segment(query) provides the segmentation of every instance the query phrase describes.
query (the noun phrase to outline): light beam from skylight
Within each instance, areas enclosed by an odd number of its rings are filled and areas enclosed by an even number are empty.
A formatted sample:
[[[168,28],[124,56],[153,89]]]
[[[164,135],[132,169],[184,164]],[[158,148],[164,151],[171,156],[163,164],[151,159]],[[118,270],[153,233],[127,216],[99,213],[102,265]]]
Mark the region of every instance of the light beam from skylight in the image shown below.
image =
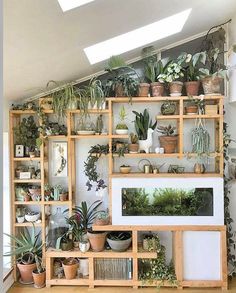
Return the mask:
[[[181,12],[165,18],[158,21],[142,27],[121,35],[115,37],[88,47],[84,49],[84,51],[91,65],[107,59],[113,55],[118,55],[123,53],[148,44],[180,32],[188,18],[192,9],[191,8]]]
[[[95,1],[93,0],[58,0],[59,5],[60,5],[63,12],[66,12],[67,11],[75,8],[86,4]]]

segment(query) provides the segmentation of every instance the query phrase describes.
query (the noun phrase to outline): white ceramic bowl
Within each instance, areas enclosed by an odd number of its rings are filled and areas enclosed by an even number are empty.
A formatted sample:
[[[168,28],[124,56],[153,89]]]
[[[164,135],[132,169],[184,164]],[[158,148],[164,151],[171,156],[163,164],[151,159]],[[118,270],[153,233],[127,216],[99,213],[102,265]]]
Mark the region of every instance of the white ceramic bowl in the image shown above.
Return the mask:
[[[117,135],[124,135],[128,134],[128,129],[116,129],[115,132]]]
[[[26,214],[25,216],[25,220],[28,222],[37,222],[35,221],[39,220],[40,216],[40,213],[36,213],[38,214],[30,215]]]

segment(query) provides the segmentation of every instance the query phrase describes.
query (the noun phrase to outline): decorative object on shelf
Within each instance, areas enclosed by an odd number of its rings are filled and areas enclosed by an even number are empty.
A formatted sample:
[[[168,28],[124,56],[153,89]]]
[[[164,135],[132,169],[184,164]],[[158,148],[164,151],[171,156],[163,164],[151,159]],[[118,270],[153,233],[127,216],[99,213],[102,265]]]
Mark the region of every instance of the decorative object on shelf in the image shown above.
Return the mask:
[[[153,171],[153,167],[151,163],[148,159],[143,159],[139,161],[138,166],[140,171],[147,174],[148,173],[152,173]]]
[[[53,198],[56,202],[57,201],[59,200],[59,196],[63,189],[61,185],[55,185],[53,188]]]
[[[198,154],[196,155],[200,158],[205,155],[209,155],[210,151],[210,135],[207,129],[206,128],[204,120],[200,119],[197,119],[196,122],[195,127],[192,131],[191,133],[192,141],[192,152]]]
[[[128,147],[129,153],[133,153],[134,154],[138,153],[139,147],[138,140],[138,136],[133,133],[130,134],[130,139],[131,143],[128,144]]]
[[[176,111],[176,103],[172,101],[166,100],[161,106],[161,114],[164,115],[174,115]]]
[[[97,252],[105,250],[104,249],[104,247],[106,239],[107,232],[99,231],[95,231],[89,230],[87,233],[90,243],[92,250]]]
[[[40,101],[40,106],[42,110],[52,110],[53,108],[52,101],[52,97],[48,96],[41,98]]]
[[[25,220],[28,222],[37,222],[40,218],[40,213],[38,212],[28,211],[25,215]]]
[[[129,247],[131,243],[132,237],[131,233],[129,232],[116,231],[108,233],[107,237],[107,241],[112,250],[120,252],[126,251]]]
[[[57,122],[51,122],[46,119],[45,124],[42,126],[41,127],[44,132],[45,136],[50,136],[67,135],[67,129],[65,125],[64,124],[60,124]]]
[[[83,253],[87,252],[90,248],[90,242],[85,240],[81,240],[79,243],[79,248],[82,253]]]
[[[148,97],[149,95],[150,84],[148,83],[142,82],[144,83],[139,83],[138,92],[138,96],[141,97]]]
[[[150,149],[150,148],[152,145],[152,134],[157,124],[157,122],[156,121],[153,125],[148,112],[146,108],[143,113],[139,113],[135,111],[131,111],[136,115],[135,119],[134,124],[135,122],[135,129],[137,133],[139,140],[139,151],[143,150],[147,153],[149,153]]]
[[[31,231],[26,228],[25,227],[19,236],[17,236],[6,234],[5,235],[9,237],[12,242],[12,245],[9,245],[10,251],[4,254],[4,256],[17,256],[17,266],[19,270],[20,276],[20,282],[23,284],[33,284],[33,278],[32,273],[36,268],[35,256],[41,257],[43,244],[40,240],[40,232],[36,234],[35,228],[32,223],[32,229]]]
[[[89,153],[87,159],[84,163],[85,170],[85,174],[88,179],[89,180],[85,183],[88,189],[88,191],[92,189],[94,182],[96,185],[96,191],[107,187],[103,179],[99,179],[99,175],[97,172],[96,168],[96,164],[99,159],[102,155],[107,155],[109,152],[109,145],[100,145],[98,144],[91,147],[88,153]]]
[[[68,191],[62,190],[60,194],[59,195],[59,200],[62,201],[67,201],[68,199]]]
[[[202,163],[198,163],[200,162],[196,163],[195,162],[194,169],[194,173],[198,174],[202,174],[205,173],[206,168],[204,164]]]
[[[78,263],[77,259],[73,258],[67,258],[62,262],[63,270],[64,268],[65,278],[68,280],[75,279],[77,273]]]
[[[93,122],[87,121],[83,118],[85,117],[82,117],[78,120],[78,124],[76,133],[79,135],[94,135],[96,131],[96,128]]]
[[[71,231],[72,235],[73,245],[75,250],[79,250],[79,245],[82,240],[82,236],[84,232],[83,233],[83,228],[81,224],[81,217],[79,213],[75,213],[75,214],[70,217],[71,218],[66,218],[67,223],[69,226],[69,230]]]
[[[204,65],[206,61],[206,53],[205,51],[203,52],[199,52],[194,54],[194,55],[184,52],[179,56],[179,59],[183,61],[181,61],[182,65],[184,68],[187,81],[185,83],[186,92],[188,96],[197,96],[198,94],[200,83],[199,78],[200,80],[200,74],[199,67],[200,63]]]
[[[120,173],[125,174],[127,174],[131,172],[131,167],[128,165],[121,165],[120,168]]]
[[[201,114],[201,115],[205,113],[205,105],[204,96],[200,96],[202,97],[199,99],[194,99],[193,96],[189,96],[188,98],[189,98],[185,106],[185,111],[186,115],[194,115]]]
[[[123,105],[120,109],[119,113],[119,117],[120,123],[119,122],[116,126],[116,129],[115,130],[116,134],[121,135],[129,134],[128,133],[128,128],[126,124],[125,125],[125,120],[127,116],[125,109],[125,108]]]
[[[59,142],[54,141],[52,144],[52,148],[53,154],[52,153],[53,159],[52,157],[52,162],[53,168],[52,166],[53,171],[52,172],[54,177],[66,177],[68,176],[67,167],[67,142]]]
[[[207,104],[209,105],[205,105],[205,114],[208,115],[217,115],[218,113],[218,105],[213,105]]]
[[[24,201],[27,202],[31,200],[31,198],[30,194],[25,194],[24,197]]]
[[[160,136],[159,135],[160,145],[160,146],[164,148],[165,153],[174,153],[176,150],[177,145],[178,135],[175,134],[175,131],[176,127],[169,125],[167,126],[159,126],[157,127],[157,131],[164,135]]]
[[[34,287],[38,289],[45,287],[46,275],[46,270],[47,269],[43,268],[41,259],[36,255],[35,254],[36,268],[37,269],[32,272],[34,283]]]
[[[184,173],[185,168],[181,166],[177,165],[169,165],[168,169],[168,173],[180,174]]]
[[[35,151],[29,151],[29,157],[31,158],[35,158],[36,154]]]
[[[103,130],[104,124],[103,119],[103,115],[101,114],[97,117],[96,122],[96,134],[101,134]]]
[[[88,258],[79,258],[79,273],[81,273],[83,277],[85,277],[89,275],[89,262]]]
[[[114,141],[112,144],[112,153],[114,154],[118,154],[119,157],[124,156],[125,153],[128,153],[128,144],[122,141]]]
[[[37,107],[36,106],[33,102],[24,102],[26,103],[15,105],[16,104],[12,104],[12,110],[19,110],[23,111],[32,110],[36,110]]]
[[[24,157],[24,145],[16,144],[15,147],[15,157]]]
[[[28,188],[31,197],[33,201],[39,200],[38,199],[38,197],[41,197],[41,187],[36,185],[32,185],[34,186],[29,187],[29,190]]]
[[[47,196],[49,200],[51,198],[53,194],[53,190],[54,190],[51,185],[50,186],[47,182],[44,186],[44,190],[45,200]]]
[[[105,211],[102,211],[98,213],[94,222],[94,225],[102,226],[107,225],[109,224],[110,218],[109,213]]]
[[[69,251],[73,249],[73,240],[71,238],[71,234],[72,234],[71,230],[67,229],[67,230],[63,235],[58,238],[57,237],[56,245],[56,249],[61,249],[63,251]]]
[[[161,249],[159,236],[151,233],[152,234],[147,234],[143,236],[143,242],[142,240],[143,249],[150,252],[153,251],[157,251],[155,252],[159,253]]]
[[[17,223],[23,223],[25,221],[25,217],[26,209],[25,207],[17,207],[16,211],[16,215]]]
[[[31,172],[25,171],[20,171],[19,175],[19,179],[23,180],[26,179],[26,180],[31,179]]]

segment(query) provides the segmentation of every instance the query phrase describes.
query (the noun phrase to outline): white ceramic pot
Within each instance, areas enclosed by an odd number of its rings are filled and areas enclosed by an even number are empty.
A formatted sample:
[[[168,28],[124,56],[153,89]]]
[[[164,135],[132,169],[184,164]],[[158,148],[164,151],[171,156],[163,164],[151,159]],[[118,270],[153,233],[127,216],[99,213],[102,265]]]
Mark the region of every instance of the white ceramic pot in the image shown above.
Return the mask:
[[[124,135],[128,134],[128,129],[116,129],[115,132],[117,135]]]
[[[30,215],[26,214],[25,216],[25,220],[28,222],[37,222],[35,221],[39,220],[40,216],[40,213],[36,213],[38,214]]]
[[[81,259],[83,258],[79,259],[79,265],[80,271],[79,269],[80,273],[84,276],[82,277],[85,277],[89,275],[89,260],[86,258]]]
[[[148,131],[147,139],[145,140],[139,140],[139,151],[143,150],[147,153],[151,152],[150,151],[150,147],[151,147],[153,142],[152,135],[154,131],[153,129],[149,128]]]
[[[84,242],[86,241],[82,242],[79,242],[79,248],[82,253],[84,253],[88,251],[90,247],[90,242],[88,241]]]
[[[17,216],[17,222],[19,223],[23,223],[25,219],[25,216]]]

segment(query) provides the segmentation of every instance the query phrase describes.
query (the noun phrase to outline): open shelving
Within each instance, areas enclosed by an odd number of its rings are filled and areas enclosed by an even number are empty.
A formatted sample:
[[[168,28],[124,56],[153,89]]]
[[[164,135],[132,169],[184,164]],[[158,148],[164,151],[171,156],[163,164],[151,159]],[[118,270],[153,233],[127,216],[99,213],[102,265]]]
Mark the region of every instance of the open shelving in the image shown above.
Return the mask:
[[[188,287],[227,287],[226,241],[225,230],[225,226],[119,226],[109,225],[104,227],[98,226],[92,228],[96,230],[114,231],[112,230],[132,231],[132,248],[124,253],[112,252],[113,251],[94,252],[90,251],[83,253],[76,251],[57,251],[43,248],[43,254],[46,264],[46,270],[47,286],[56,285],[85,285],[91,288],[95,286],[131,286],[135,288],[143,285],[138,278],[138,258],[153,258],[157,256],[152,252],[144,252],[139,251],[139,245],[137,236],[139,231],[172,231],[174,239],[173,245],[174,249],[175,267],[179,288]],[[14,220],[12,226],[13,234],[17,234],[17,229],[32,225],[29,223],[15,224],[16,214],[16,205],[36,205],[40,207],[41,211],[41,223],[37,224],[37,229],[41,229],[43,242],[46,242],[46,231],[47,223],[45,209],[46,206],[57,206],[66,205],[69,209],[69,214],[72,214],[72,209],[75,203],[74,197],[76,188],[76,155],[75,144],[77,140],[98,139],[103,139],[107,141],[110,150],[115,139],[119,139],[128,140],[129,135],[116,135],[113,130],[114,118],[113,108],[115,104],[121,103],[130,103],[130,97],[107,98],[106,105],[106,109],[100,110],[92,109],[87,112],[92,115],[105,114],[108,120],[108,133],[100,135],[75,135],[75,120],[77,116],[81,114],[81,110],[73,110],[67,111],[66,125],[67,127],[67,136],[62,135],[48,136],[48,140],[44,140],[40,150],[40,157],[30,158],[29,157],[19,158],[14,157],[14,136],[12,130],[10,137],[11,175],[11,189],[13,210],[12,215]],[[176,177],[223,177],[223,96],[204,96],[204,100],[218,104],[219,114],[213,115],[186,115],[184,111],[184,104],[189,98],[185,96],[175,97],[133,97],[131,106],[135,108],[135,104],[161,103],[167,100],[178,102],[178,114],[165,116],[163,115],[156,115],[156,119],[161,121],[176,120],[179,136],[177,152],[172,154],[140,153],[135,154],[129,153],[125,153],[123,159],[141,158],[155,158],[159,159],[172,158],[182,159],[188,156],[196,157],[196,154],[184,152],[184,125],[192,119],[193,121],[197,118],[210,119],[214,121],[215,136],[215,149],[210,155],[215,161],[215,171],[202,174],[187,172],[180,174],[166,173],[162,172],[155,174],[145,174],[141,172],[135,172],[127,174],[123,174],[116,172],[114,167],[115,161],[119,159],[119,155],[111,152],[106,156],[108,159],[108,166],[109,184],[112,178],[120,177],[141,178]],[[221,238],[221,253],[222,257],[221,270],[222,270],[221,281],[191,281],[183,280],[183,266],[182,255],[183,251],[182,235],[183,231],[200,231],[216,231],[220,232]],[[44,195],[44,186],[48,181],[49,160],[48,155],[48,148],[49,140],[57,140],[66,141],[68,145],[68,186],[69,196],[67,201],[46,201]],[[98,280],[94,279],[94,258],[121,258],[123,257],[132,258],[133,266],[133,278],[130,280]],[[89,278],[69,280],[55,278],[52,273],[53,259],[58,257],[81,257],[89,259]],[[37,202],[33,201],[23,202],[16,201],[15,194],[15,185],[19,183],[37,184],[41,186],[41,201]],[[15,178],[15,167],[18,162],[30,162],[32,161],[39,162],[41,170],[41,179],[20,180]],[[36,111],[10,110],[10,130],[19,122],[22,115],[37,115]],[[109,186],[109,205],[111,211],[112,188]],[[53,110],[44,110],[44,113],[48,115],[54,114]],[[194,99],[201,99],[201,97],[195,96]],[[169,286],[169,284],[165,282],[163,286]]]

